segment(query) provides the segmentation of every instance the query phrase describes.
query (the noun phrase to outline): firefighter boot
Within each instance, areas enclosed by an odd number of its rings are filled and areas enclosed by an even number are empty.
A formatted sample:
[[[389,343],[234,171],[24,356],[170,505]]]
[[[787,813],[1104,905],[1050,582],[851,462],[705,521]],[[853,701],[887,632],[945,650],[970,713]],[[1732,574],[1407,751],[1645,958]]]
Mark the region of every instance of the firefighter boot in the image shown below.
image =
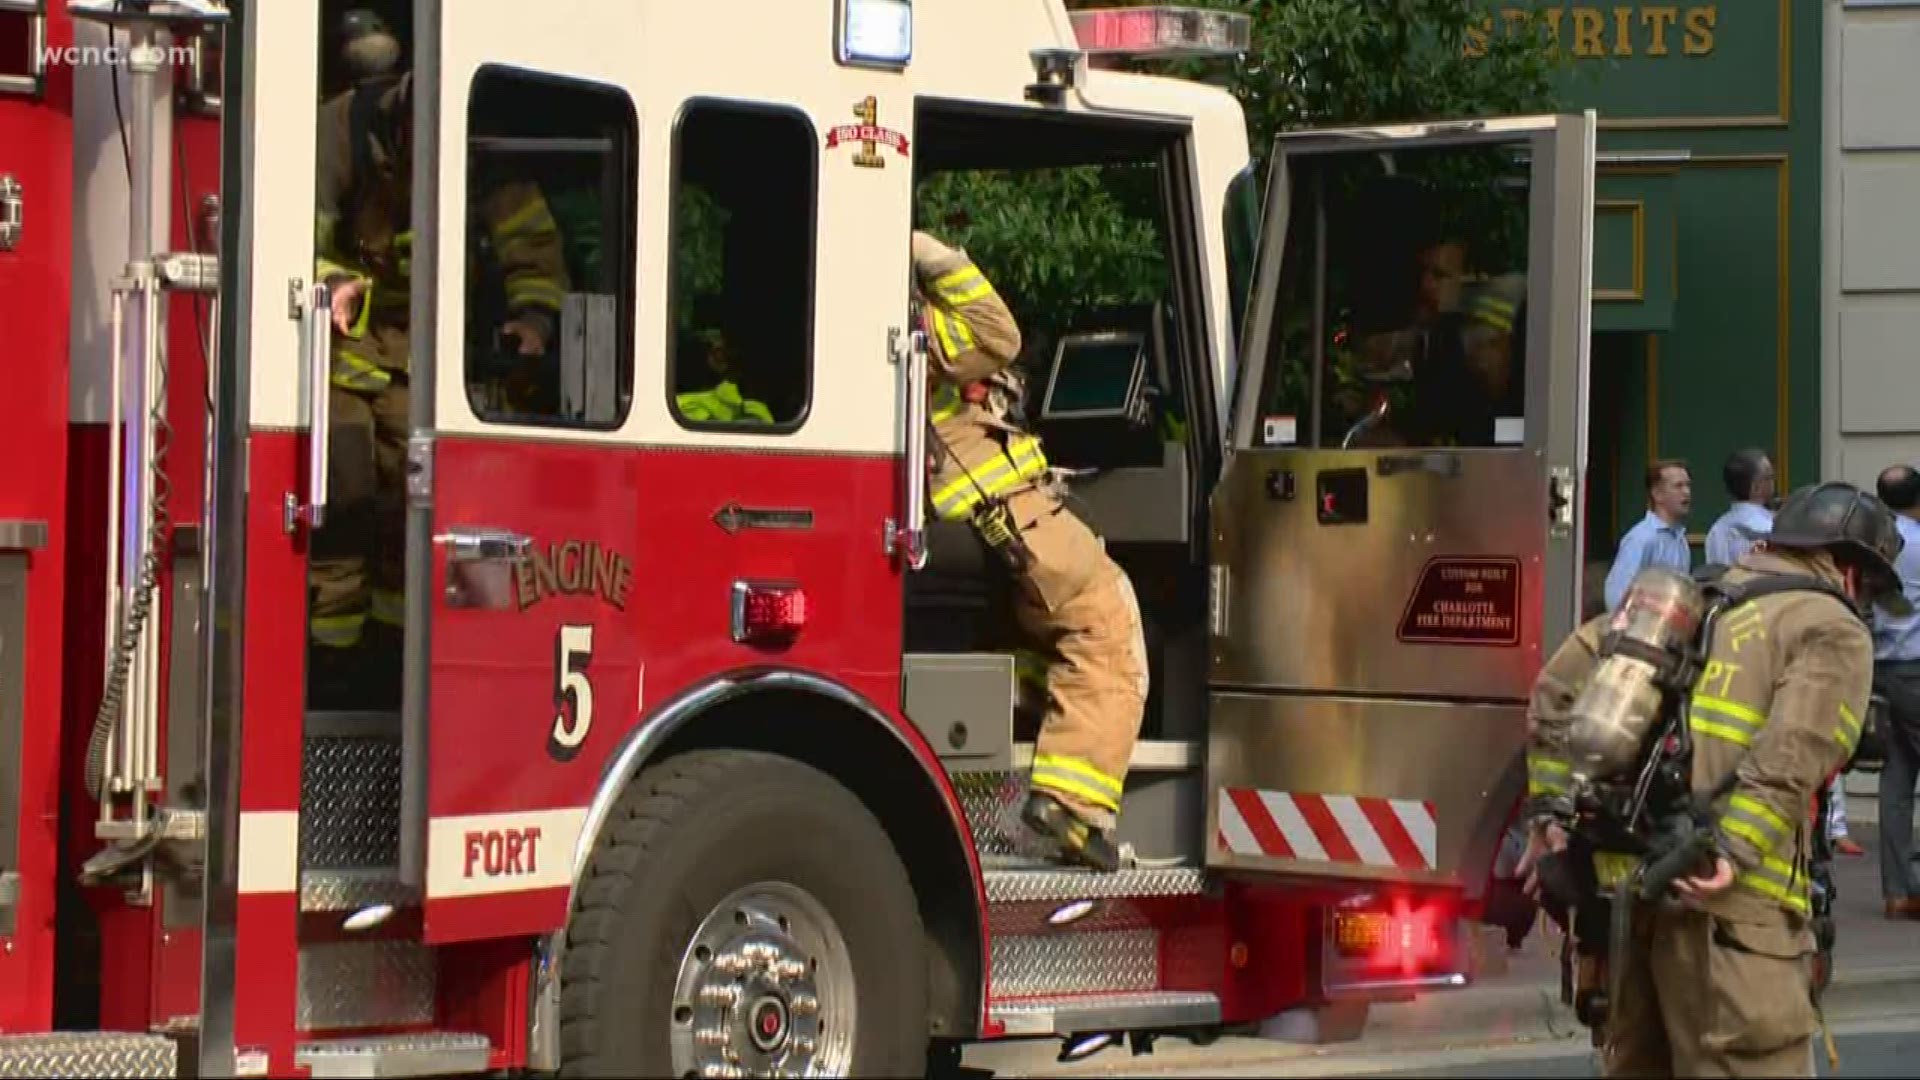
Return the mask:
[[[1110,834],[1087,823],[1060,802],[1042,793],[1036,792],[1029,795],[1021,814],[1022,821],[1037,834],[1058,844],[1064,860],[1103,871],[1116,871],[1120,865],[1120,854]]]

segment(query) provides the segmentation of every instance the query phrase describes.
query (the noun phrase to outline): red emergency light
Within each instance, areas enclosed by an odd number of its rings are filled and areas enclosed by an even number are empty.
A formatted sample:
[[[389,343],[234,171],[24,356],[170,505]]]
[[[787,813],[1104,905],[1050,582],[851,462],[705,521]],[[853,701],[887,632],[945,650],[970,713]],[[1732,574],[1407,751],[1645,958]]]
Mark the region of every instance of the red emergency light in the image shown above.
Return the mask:
[[[806,625],[807,606],[804,590],[795,583],[735,581],[732,592],[732,635],[735,642],[766,645],[782,645],[791,643]]]
[[[1069,13],[1080,48],[1089,55],[1119,55],[1139,57],[1221,56],[1243,54],[1250,46],[1250,17],[1241,13],[1177,6],[1087,9]]]
[[[1400,897],[1386,910],[1343,910],[1334,912],[1333,925],[1334,946],[1341,956],[1363,962],[1369,970],[1384,975],[1411,976],[1424,972],[1447,957],[1446,912],[1436,903],[1416,907]]]

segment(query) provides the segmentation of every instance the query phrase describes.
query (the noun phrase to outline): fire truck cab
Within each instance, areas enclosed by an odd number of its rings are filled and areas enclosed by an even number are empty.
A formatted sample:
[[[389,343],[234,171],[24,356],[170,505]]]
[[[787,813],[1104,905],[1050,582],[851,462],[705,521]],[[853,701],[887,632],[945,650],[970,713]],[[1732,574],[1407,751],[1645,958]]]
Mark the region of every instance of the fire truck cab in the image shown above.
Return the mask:
[[[1106,57],[1225,56],[1247,48],[1245,17],[1165,7],[1068,12],[1059,0],[753,0],[700,4],[647,0],[0,0],[0,41],[28,59],[0,88],[0,316],[19,389],[0,403],[0,1015],[0,1075],[905,1075],[993,1038],[1055,1038],[1072,1057],[1126,1040],[1330,1030],[1368,1004],[1467,984],[1466,932],[1525,784],[1524,711],[1533,673],[1579,614],[1594,147],[1591,113],[1285,133],[1257,172],[1240,104],[1207,83],[1117,69]],[[909,235],[920,227],[967,248],[1022,321],[1027,420],[1140,595],[1152,684],[1119,825],[1134,858],[1115,874],[1066,869],[1036,857],[1013,822],[1035,743],[1002,613],[1007,583],[971,532],[928,514],[927,343],[909,318]],[[356,196],[399,223],[403,296],[372,295],[407,362],[384,388],[342,388],[316,210],[348,150],[326,111],[382,125],[356,81],[409,73],[407,185]],[[314,698],[315,568],[357,560],[363,648],[389,648],[393,675],[347,707]],[[1043,200],[1112,207],[1125,281],[1060,258]],[[550,220],[561,270],[535,280],[502,270],[520,227]],[[342,56],[341,19],[354,6],[378,11],[402,47],[395,56]],[[373,525],[348,477],[385,476],[402,530]],[[511,327],[529,297],[553,313],[534,345]]]

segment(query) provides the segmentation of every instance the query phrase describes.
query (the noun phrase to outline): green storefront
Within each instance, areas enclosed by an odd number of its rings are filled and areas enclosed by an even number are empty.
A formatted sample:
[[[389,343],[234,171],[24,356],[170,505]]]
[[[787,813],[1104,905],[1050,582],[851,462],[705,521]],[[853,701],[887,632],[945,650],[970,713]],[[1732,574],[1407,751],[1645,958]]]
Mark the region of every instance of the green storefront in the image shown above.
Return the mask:
[[[1560,4],[1491,2],[1490,33],[1534,17],[1548,28],[1569,60],[1563,79],[1563,107],[1597,109],[1601,124],[1596,200],[1594,309],[1590,388],[1589,559],[1609,560],[1621,533],[1644,513],[1643,469],[1655,457],[1685,458],[1694,477],[1694,505],[1688,527],[1696,548],[1728,501],[1719,473],[1726,454],[1740,446],[1760,446],[1774,455],[1783,488],[1815,479],[1819,463],[1821,6],[1818,0],[1736,0],[1719,3]]]

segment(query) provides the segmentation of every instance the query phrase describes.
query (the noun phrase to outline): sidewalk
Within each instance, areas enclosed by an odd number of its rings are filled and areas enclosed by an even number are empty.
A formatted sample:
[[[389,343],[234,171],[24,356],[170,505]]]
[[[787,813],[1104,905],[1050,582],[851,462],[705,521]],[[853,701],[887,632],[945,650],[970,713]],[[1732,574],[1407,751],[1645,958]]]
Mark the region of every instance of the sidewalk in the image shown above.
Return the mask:
[[[1590,1035],[1558,1001],[1558,957],[1561,940],[1556,926],[1544,918],[1518,952],[1505,953],[1504,931],[1488,930],[1483,939],[1502,955],[1467,989],[1429,994],[1413,1002],[1373,1006],[1362,1039],[1345,1044],[1309,1045],[1254,1038],[1223,1038],[1210,1047],[1197,1047],[1177,1039],[1162,1040],[1152,1055],[1134,1057],[1124,1049],[1108,1050],[1079,1063],[1063,1065],[1052,1060],[1058,1042],[975,1047],[967,1053],[967,1065],[1005,1075],[1048,1076],[1146,1075],[1184,1069],[1226,1070],[1263,1065],[1293,1075],[1353,1075],[1381,1070],[1381,1055],[1479,1048],[1558,1054],[1588,1051]],[[1835,973],[1824,1002],[1828,1023],[1914,1013],[1920,997],[1920,923],[1884,919],[1877,857],[1878,831],[1872,816],[1853,813],[1861,798],[1849,802],[1850,833],[1867,851],[1866,856],[1837,859]]]

